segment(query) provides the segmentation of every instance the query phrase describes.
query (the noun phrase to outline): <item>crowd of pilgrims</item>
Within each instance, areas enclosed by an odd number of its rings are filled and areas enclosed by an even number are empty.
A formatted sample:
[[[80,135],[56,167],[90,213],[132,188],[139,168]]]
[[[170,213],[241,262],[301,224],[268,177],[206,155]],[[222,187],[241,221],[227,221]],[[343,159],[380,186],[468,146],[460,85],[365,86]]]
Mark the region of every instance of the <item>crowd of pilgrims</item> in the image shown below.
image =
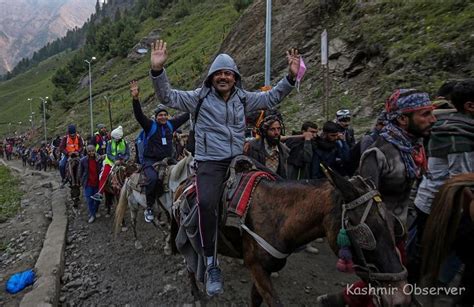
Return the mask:
[[[473,123],[474,80],[467,80],[445,82],[433,99],[428,98],[428,94],[414,90],[397,90],[388,98],[384,108],[377,116],[370,131],[356,134],[351,125],[354,116],[349,109],[341,109],[336,112],[333,120],[324,122],[321,126],[312,121],[302,122],[299,131],[286,132],[283,116],[275,109],[255,111],[248,116],[245,135],[244,154],[250,156],[270,171],[284,179],[293,180],[307,180],[324,178],[325,174],[321,166],[329,167],[345,177],[360,174],[373,180],[384,197],[399,202],[401,195],[411,195],[404,200],[410,205],[393,208],[406,222],[409,210],[417,211],[416,225],[422,230],[430,211],[430,205],[435,193],[442,183],[456,174],[474,172]],[[69,125],[65,136],[56,138],[49,143],[43,142],[38,146],[26,146],[24,138],[5,138],[0,147],[1,153],[8,161],[15,155],[23,160],[23,164],[45,170],[48,165],[58,165],[63,184],[67,182],[66,165],[69,156],[74,155],[82,156],[80,176],[85,198],[89,206],[89,224],[95,221],[107,177],[115,164],[133,160],[146,166],[147,155],[155,157],[153,161],[171,158],[177,161],[183,157],[184,150],[195,152],[193,138],[182,128],[193,129],[193,125],[186,126],[193,117],[188,112],[171,117],[167,106],[159,105],[151,118],[144,114],[132,84],[133,110],[136,119],[147,134],[156,133],[161,137],[149,140],[148,148],[141,158],[137,144],[131,145],[125,140],[122,125],[109,132],[105,125],[99,124],[94,135],[85,140],[77,133],[75,125]],[[147,198],[147,208],[144,219],[149,222],[154,219],[153,207],[157,181],[153,169],[143,167],[150,184],[145,190]],[[412,116],[405,125],[396,121],[400,114],[410,114],[415,111],[428,111],[430,117],[424,126],[417,125]],[[447,283],[460,268],[461,263],[454,255],[440,280]],[[391,151],[397,151],[398,158],[389,156]],[[400,177],[395,169],[401,169],[404,175]],[[387,150],[387,144],[393,144],[393,148]],[[436,131],[448,131],[444,135]],[[136,137],[130,144],[138,142]],[[395,175],[389,180],[390,173]],[[463,131],[462,135],[455,131]]]

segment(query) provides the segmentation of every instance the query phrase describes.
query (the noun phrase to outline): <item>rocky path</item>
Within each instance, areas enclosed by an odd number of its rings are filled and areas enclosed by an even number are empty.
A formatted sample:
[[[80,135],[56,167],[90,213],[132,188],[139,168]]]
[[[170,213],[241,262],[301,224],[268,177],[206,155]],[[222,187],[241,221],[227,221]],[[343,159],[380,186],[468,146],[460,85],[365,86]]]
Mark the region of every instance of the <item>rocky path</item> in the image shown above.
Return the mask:
[[[0,288],[2,289],[0,293],[0,306],[17,306],[20,302],[24,294],[32,288],[30,287],[14,295],[8,294],[5,290],[6,281],[11,274],[28,269],[33,268],[42,248],[45,235],[52,218],[50,197],[54,188],[58,186],[56,172],[38,172],[22,166],[20,161],[15,160],[7,162],[14,175],[19,177],[21,181],[21,187],[23,194],[21,202],[21,206],[17,215],[5,222],[0,224],[0,240],[6,243],[6,248],[0,256]]]
[[[87,224],[87,210],[84,200],[78,211],[72,211],[72,204],[68,201],[68,227],[66,243],[64,274],[61,279],[61,289],[59,301],[63,306],[119,305],[141,306],[146,305],[179,305],[195,303],[190,291],[190,286],[182,257],[178,255],[165,256],[163,252],[163,234],[152,226],[145,223],[141,214],[138,225],[138,233],[144,247],[139,250],[135,249],[131,230],[120,233],[115,239],[112,233],[113,217],[106,217],[104,208],[100,209],[101,216],[92,224]],[[2,239],[6,239],[10,242],[6,251],[1,257],[0,272],[0,285],[4,290],[6,278],[12,273],[33,267],[43,244],[44,236],[51,219],[50,195],[59,182],[57,173],[40,173],[24,169],[16,161],[9,165],[19,168],[25,193],[22,200],[22,209],[18,216],[0,225]],[[320,250],[319,256],[303,252],[290,256],[287,265],[277,277],[272,277],[276,289],[285,305],[315,305],[315,300],[318,295],[339,290],[348,282],[354,280],[354,276],[338,273],[335,268],[336,259],[325,243],[315,243]],[[205,297],[195,305],[248,305],[251,284],[250,276],[240,260],[222,257],[221,261],[225,280],[225,294],[209,300]],[[0,295],[0,305],[17,306],[25,292],[29,291],[31,287],[18,294],[11,296],[2,291]]]
[[[83,203],[79,214],[69,212],[69,225],[67,238],[65,272],[62,280],[63,284],[60,301],[70,306],[107,305],[130,305],[134,306],[153,305],[177,305],[194,303],[184,263],[181,256],[165,256],[163,252],[163,234],[151,225],[145,223],[141,214],[138,227],[138,233],[144,248],[139,250],[134,248],[132,231],[121,232],[115,239],[111,232],[113,217],[104,217],[105,211],[102,207],[101,216],[92,224],[87,224],[87,211]],[[336,259],[325,243],[319,243],[320,254],[316,255],[303,252],[291,256],[287,265],[279,275],[273,278],[275,286],[285,305],[302,305],[313,306],[318,295],[339,290],[347,282],[354,280],[354,276],[350,276],[337,272],[335,267]],[[248,304],[251,284],[249,274],[240,260],[222,257],[221,261],[225,280],[225,294],[210,300],[201,300],[199,304],[243,306]]]

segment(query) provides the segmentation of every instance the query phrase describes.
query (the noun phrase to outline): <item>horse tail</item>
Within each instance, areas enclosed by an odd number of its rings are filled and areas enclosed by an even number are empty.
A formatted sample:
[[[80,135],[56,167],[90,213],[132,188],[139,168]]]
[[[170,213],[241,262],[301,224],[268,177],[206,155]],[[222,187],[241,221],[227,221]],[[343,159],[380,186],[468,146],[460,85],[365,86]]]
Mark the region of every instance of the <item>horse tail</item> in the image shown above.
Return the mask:
[[[115,209],[114,226],[114,233],[116,236],[120,229],[127,209],[128,203],[129,190],[128,179],[126,179],[120,191],[120,194],[116,210]]]
[[[463,189],[467,186],[474,186],[474,173],[469,174],[465,174],[454,177],[446,182],[440,189],[436,195],[432,203],[432,209],[427,221],[423,234],[422,244],[423,248],[421,275],[426,277],[428,283],[432,283],[437,280],[442,262],[444,261],[451,249],[452,244],[454,241],[461,217],[463,204],[462,195]]]

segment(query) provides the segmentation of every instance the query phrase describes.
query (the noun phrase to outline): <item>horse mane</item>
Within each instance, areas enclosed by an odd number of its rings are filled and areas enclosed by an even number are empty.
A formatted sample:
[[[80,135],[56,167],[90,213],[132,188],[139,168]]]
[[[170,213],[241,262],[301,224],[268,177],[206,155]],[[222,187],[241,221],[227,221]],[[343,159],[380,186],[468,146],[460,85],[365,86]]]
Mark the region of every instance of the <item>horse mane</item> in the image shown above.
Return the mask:
[[[428,283],[432,283],[437,280],[441,264],[447,256],[450,250],[456,235],[462,212],[462,206],[465,200],[462,192],[465,187],[474,187],[474,173],[469,173],[456,176],[447,181],[443,185],[435,196],[432,205],[432,209],[425,227],[422,242],[423,248],[423,252],[421,276],[425,276]]]

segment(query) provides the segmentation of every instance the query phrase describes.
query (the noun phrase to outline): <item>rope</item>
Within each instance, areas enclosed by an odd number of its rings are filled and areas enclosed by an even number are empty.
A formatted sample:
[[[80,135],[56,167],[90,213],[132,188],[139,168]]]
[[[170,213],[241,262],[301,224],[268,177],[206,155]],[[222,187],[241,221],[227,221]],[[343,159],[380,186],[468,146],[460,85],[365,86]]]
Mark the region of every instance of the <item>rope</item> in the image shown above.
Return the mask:
[[[257,234],[250,230],[245,224],[240,224],[241,228],[243,229],[254,238],[257,243],[266,251],[274,257],[278,259],[286,259],[290,254],[283,253],[279,251],[271,245],[265,240]]]

